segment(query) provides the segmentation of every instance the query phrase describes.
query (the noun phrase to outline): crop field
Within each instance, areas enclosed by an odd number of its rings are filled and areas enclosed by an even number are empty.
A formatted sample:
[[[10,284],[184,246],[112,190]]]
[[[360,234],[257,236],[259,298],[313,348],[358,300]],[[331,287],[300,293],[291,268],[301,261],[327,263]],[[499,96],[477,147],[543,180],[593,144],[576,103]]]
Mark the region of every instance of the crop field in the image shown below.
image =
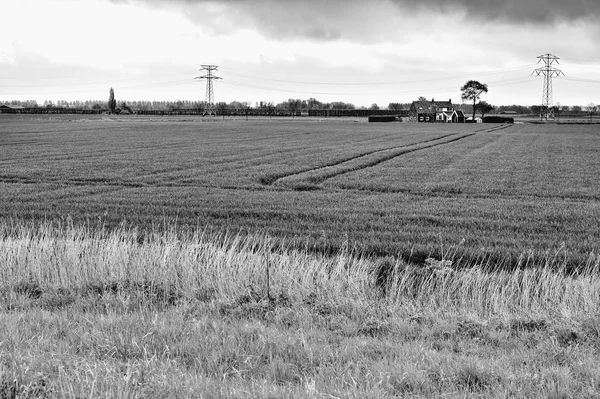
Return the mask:
[[[600,255],[600,182],[600,132],[592,125],[465,125],[369,124],[346,120],[213,120],[174,118],[126,118],[22,117],[17,115],[0,117],[0,398],[66,397],[155,398],[171,397],[292,398],[372,397],[523,398],[588,398],[600,396]]]
[[[365,254],[397,256],[418,263],[429,256],[442,257],[450,250],[468,263],[487,261],[509,265],[559,254],[573,265],[586,265],[598,252],[600,233],[600,179],[600,133],[595,125],[470,125],[368,124],[345,120],[248,121],[242,120],[203,122],[199,119],[163,118],[112,118],[78,119],[65,116],[51,119],[5,115],[0,124],[0,218],[15,220],[48,220],[68,218],[76,222],[117,226],[124,222],[145,231],[173,223],[191,228],[248,233],[263,232],[326,252],[347,246]]]

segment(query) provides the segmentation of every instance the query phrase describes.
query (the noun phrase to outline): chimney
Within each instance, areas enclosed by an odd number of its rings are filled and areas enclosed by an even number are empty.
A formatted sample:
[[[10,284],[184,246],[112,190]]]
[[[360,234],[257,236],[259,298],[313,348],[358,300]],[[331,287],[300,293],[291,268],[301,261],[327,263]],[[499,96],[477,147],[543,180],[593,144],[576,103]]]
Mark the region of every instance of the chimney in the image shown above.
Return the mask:
[[[433,97],[431,102],[435,102],[434,98]]]

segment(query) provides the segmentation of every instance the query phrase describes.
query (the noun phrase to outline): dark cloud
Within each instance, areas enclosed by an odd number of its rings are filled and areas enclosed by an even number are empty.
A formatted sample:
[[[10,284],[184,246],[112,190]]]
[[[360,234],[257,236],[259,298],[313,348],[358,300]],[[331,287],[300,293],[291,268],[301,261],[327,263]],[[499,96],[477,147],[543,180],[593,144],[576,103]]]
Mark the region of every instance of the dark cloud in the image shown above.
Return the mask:
[[[519,24],[550,25],[560,22],[572,22],[580,20],[597,20],[600,13],[600,0],[418,0],[359,0],[289,0],[223,0],[219,1],[199,0],[109,0],[115,3],[144,3],[162,7],[179,6],[188,18],[204,28],[222,34],[242,28],[249,28],[257,30],[270,37],[290,38],[299,37],[322,41],[343,38],[368,40],[379,35],[385,35],[399,15],[406,17],[407,13],[442,15],[453,17],[465,15],[474,23],[499,22],[510,24]]]
[[[435,9],[447,12],[458,10],[465,12],[469,15],[486,20],[500,20],[508,22],[524,22],[539,23],[570,22],[582,19],[597,19],[600,14],[600,1],[596,0],[495,0],[450,0],[446,1],[432,0],[421,0],[418,4],[421,9]],[[405,7],[411,3],[406,0],[391,0],[399,6]]]

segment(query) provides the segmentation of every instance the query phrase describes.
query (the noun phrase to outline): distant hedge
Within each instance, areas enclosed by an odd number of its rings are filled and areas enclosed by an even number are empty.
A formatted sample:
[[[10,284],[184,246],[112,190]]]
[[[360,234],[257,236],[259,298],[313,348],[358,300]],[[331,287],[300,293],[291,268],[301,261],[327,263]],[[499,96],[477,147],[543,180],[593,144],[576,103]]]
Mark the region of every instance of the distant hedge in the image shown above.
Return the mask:
[[[483,118],[483,123],[514,123],[514,118],[509,117],[497,116],[488,116]]]
[[[398,120],[399,119],[395,116],[387,116],[379,115],[377,116],[369,116],[368,121],[369,122],[394,122]]]

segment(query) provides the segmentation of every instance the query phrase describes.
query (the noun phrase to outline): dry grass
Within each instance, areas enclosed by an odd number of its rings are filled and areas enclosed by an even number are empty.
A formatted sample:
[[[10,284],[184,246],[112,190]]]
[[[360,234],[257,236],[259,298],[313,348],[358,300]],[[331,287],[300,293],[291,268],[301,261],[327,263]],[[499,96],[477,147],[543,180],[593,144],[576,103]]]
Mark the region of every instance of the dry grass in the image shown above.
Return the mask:
[[[600,347],[600,284],[598,259],[592,258],[578,275],[569,275],[561,268],[561,256],[548,257],[511,272],[486,265],[461,270],[459,259],[429,260],[426,265],[412,266],[392,258],[370,259],[344,251],[328,257],[279,245],[267,236],[247,237],[168,231],[140,238],[135,229],[125,227],[115,230],[48,223],[37,226],[15,221],[0,226],[0,397],[471,397],[593,397],[600,394],[598,351]]]

